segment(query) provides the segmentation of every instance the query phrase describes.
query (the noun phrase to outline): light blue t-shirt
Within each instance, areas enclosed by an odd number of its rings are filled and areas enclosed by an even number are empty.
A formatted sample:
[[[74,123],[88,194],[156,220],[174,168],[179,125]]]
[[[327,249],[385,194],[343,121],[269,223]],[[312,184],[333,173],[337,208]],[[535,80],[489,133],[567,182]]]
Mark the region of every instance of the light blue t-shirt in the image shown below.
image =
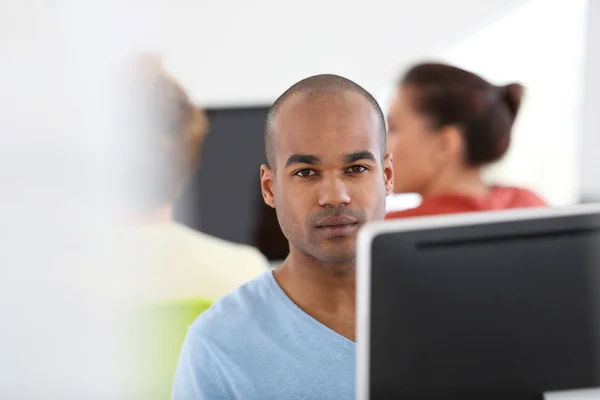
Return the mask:
[[[242,400],[294,399],[303,400],[342,400],[355,398],[355,365],[356,347],[355,343],[338,334],[320,323],[301,310],[283,291],[275,280],[272,271],[268,271],[217,302],[200,316],[190,327],[182,349],[173,387],[173,400],[235,399]]]

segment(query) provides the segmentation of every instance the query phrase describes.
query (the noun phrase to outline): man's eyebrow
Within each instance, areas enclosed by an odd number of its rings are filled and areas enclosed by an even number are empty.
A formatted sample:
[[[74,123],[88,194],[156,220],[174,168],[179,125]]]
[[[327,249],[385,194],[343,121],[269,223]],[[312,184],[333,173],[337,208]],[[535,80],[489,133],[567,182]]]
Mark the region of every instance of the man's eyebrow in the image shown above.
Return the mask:
[[[343,156],[343,163],[348,164],[363,160],[367,160],[369,161],[376,162],[376,159],[373,153],[369,151],[361,151],[352,153]]]
[[[313,165],[320,164],[320,161],[321,162],[319,158],[313,155],[301,154],[292,154],[287,160],[285,166],[286,168],[292,165],[297,164],[308,164]]]

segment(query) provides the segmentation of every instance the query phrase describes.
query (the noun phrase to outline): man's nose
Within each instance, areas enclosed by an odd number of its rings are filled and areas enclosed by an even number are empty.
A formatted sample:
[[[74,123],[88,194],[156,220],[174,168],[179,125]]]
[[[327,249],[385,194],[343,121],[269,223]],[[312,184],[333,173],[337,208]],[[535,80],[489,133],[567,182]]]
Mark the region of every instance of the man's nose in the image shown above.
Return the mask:
[[[350,203],[350,197],[347,185],[345,183],[340,177],[329,177],[322,180],[319,195],[319,205],[323,207],[337,207],[341,205],[346,205]]]

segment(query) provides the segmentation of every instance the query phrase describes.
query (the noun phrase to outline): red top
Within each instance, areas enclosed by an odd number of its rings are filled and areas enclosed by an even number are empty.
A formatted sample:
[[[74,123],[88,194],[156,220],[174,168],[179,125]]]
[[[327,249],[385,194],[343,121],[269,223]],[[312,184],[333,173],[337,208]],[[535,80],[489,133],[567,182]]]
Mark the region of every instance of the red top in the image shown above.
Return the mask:
[[[480,211],[488,211],[520,208],[543,207],[547,205],[542,199],[529,190],[512,187],[494,186],[486,197],[480,198],[474,198],[467,196],[454,194],[442,195],[429,198],[423,199],[421,205],[415,208],[386,214],[386,219],[391,219],[435,215],[469,212]]]

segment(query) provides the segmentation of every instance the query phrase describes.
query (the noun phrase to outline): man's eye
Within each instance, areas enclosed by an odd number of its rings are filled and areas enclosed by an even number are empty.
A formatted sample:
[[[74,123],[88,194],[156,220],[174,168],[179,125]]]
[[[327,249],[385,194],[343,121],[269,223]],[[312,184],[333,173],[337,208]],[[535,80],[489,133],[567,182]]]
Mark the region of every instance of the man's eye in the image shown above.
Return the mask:
[[[314,170],[308,169],[304,169],[296,172],[295,175],[301,177],[307,177],[312,176],[316,174]]]
[[[355,165],[357,166],[353,166],[347,169],[347,172],[355,173],[359,173],[363,172],[367,170],[367,168],[361,165]]]

